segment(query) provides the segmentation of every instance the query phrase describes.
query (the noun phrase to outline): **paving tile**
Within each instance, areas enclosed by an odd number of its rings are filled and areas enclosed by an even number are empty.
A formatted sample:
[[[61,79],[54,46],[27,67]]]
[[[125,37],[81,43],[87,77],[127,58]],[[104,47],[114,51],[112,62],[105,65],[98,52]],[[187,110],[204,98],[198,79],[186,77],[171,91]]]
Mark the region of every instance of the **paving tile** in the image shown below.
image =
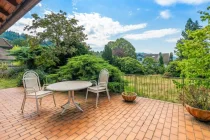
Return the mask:
[[[210,123],[202,123],[193,118],[180,104],[175,104],[162,101],[138,97],[136,104],[128,104],[122,101],[121,96],[116,94],[111,94],[111,100],[109,103],[105,95],[100,96],[99,108],[95,109],[95,98],[94,94],[90,94],[88,102],[84,102],[84,92],[75,92],[75,100],[79,102],[84,111],[83,114],[72,107],[61,116],[60,114],[61,110],[60,106],[64,104],[67,100],[67,94],[56,92],[55,94],[57,106],[54,108],[52,97],[48,96],[44,98],[40,110],[40,116],[37,116],[36,111],[36,102],[32,99],[27,99],[25,106],[24,114],[19,113],[23,97],[23,88],[11,88],[9,89],[4,89],[0,90],[0,100],[1,98],[0,107],[1,108],[0,115],[0,140],[21,140],[26,139],[43,140],[65,140],[63,139],[72,140],[78,140],[82,139],[87,140],[99,140],[97,139],[105,140],[109,139],[128,140],[162,140],[166,139],[175,140],[196,140],[203,139],[207,140],[210,139]]]

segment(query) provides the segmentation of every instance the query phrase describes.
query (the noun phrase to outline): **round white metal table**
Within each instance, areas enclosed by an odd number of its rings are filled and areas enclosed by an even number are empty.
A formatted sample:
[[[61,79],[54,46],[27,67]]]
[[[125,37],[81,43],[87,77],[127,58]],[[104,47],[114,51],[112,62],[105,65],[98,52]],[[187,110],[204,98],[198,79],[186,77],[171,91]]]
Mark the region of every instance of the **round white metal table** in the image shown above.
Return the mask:
[[[46,88],[48,90],[52,91],[56,91],[63,92],[68,91],[68,102],[62,106],[63,109],[61,113],[62,114],[67,110],[65,109],[69,109],[70,107],[70,103],[72,99],[72,102],[76,108],[83,112],[83,111],[79,105],[75,102],[74,97],[74,91],[75,91],[87,88],[91,86],[92,84],[91,82],[85,81],[63,81],[65,82],[60,82],[48,85]]]

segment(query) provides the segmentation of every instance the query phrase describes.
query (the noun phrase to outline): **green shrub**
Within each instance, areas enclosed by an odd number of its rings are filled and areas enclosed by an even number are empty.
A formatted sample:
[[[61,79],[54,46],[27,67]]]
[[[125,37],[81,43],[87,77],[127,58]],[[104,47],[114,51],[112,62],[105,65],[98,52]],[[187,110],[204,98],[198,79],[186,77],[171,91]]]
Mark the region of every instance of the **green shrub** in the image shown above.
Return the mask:
[[[166,72],[170,73],[172,77],[180,77],[181,71],[178,64],[178,61],[172,61],[174,62],[170,62],[166,69]]]
[[[116,58],[115,62],[115,66],[116,66],[123,72],[127,74],[144,74],[144,69],[141,63],[137,60],[133,58],[129,57],[124,57],[122,58]]]
[[[91,55],[84,55],[75,57],[69,59],[67,64],[66,65],[61,67],[58,69],[56,74],[52,74],[47,76],[47,79],[49,79],[52,81],[62,81],[63,79],[68,80],[87,80],[85,81],[93,80],[97,80],[100,72],[103,68],[106,68],[109,72],[109,90],[113,92],[121,92],[123,89],[123,85],[121,84],[124,84],[121,71],[117,68],[111,65],[107,62],[101,58]]]

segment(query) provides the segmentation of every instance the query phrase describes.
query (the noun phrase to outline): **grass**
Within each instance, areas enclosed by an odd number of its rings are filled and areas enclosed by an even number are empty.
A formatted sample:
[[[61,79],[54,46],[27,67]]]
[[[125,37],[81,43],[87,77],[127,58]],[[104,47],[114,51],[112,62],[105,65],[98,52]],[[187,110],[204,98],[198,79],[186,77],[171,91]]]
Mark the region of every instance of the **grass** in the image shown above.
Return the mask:
[[[1,78],[0,81],[0,89],[10,88],[18,86],[17,85],[17,79],[11,79]]]
[[[174,80],[181,82],[181,79],[177,78],[163,78],[163,77],[159,75],[153,76],[142,76],[128,75],[130,76],[125,76],[125,78],[129,83],[127,87],[125,87],[125,90],[128,91],[136,92],[139,96],[151,98],[156,99],[173,102],[179,102],[178,97],[179,97],[180,89],[177,89],[176,86],[173,81]]]

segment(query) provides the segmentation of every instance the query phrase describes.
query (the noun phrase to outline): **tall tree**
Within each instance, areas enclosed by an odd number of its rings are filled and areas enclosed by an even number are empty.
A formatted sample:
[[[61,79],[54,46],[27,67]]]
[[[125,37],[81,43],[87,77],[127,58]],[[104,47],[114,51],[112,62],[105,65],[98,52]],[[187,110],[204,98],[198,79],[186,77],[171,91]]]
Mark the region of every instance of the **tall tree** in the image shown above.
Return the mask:
[[[49,53],[53,54],[50,56],[52,56],[56,57],[58,61],[55,66],[60,66],[64,65],[67,61],[68,58],[85,53],[86,54],[89,47],[88,45],[84,43],[85,38],[86,40],[86,36],[83,32],[84,30],[83,26],[79,26],[78,24],[78,20],[74,18],[69,19],[66,13],[62,11],[59,11],[61,12],[47,14],[43,17],[41,17],[36,14],[32,14],[33,20],[32,24],[31,26],[27,26],[26,25],[25,30],[29,30],[31,33],[36,35],[36,39],[38,44],[42,44],[42,43],[47,41],[51,42],[51,48]]]
[[[164,63],[162,53],[160,51],[159,56],[159,64],[160,66],[164,66]]]
[[[178,49],[182,51],[183,53],[184,59],[180,62],[181,70],[182,75],[187,77],[190,78],[199,78],[197,77],[206,78],[210,78],[210,15],[209,10],[210,12],[210,5],[207,9],[207,11],[202,11],[200,12],[202,21],[207,21],[208,25],[200,29],[193,31],[189,31],[188,30],[187,35],[190,39],[185,39],[180,43],[177,45]]]
[[[112,41],[107,44],[113,51],[114,55],[120,57],[131,57],[135,59],[136,59],[136,55],[134,46],[128,41],[123,38],[119,38],[121,39],[117,39],[116,41]]]
[[[173,60],[173,53],[171,52],[170,51],[169,62],[172,62]]]
[[[177,44],[183,43],[183,40],[189,40],[193,38],[189,37],[188,32],[189,31],[194,31],[201,28],[201,27],[196,19],[195,23],[194,20],[193,22],[191,18],[190,17],[187,21],[186,26],[185,24],[185,29],[183,30],[181,36],[182,34],[182,38],[181,39],[177,41]],[[175,50],[176,51],[174,51],[178,57],[178,60],[182,60],[184,57],[183,58],[183,53],[176,45]]]
[[[112,63],[113,62],[112,49],[107,45],[106,44],[104,50],[102,54],[102,58],[110,63]]]

